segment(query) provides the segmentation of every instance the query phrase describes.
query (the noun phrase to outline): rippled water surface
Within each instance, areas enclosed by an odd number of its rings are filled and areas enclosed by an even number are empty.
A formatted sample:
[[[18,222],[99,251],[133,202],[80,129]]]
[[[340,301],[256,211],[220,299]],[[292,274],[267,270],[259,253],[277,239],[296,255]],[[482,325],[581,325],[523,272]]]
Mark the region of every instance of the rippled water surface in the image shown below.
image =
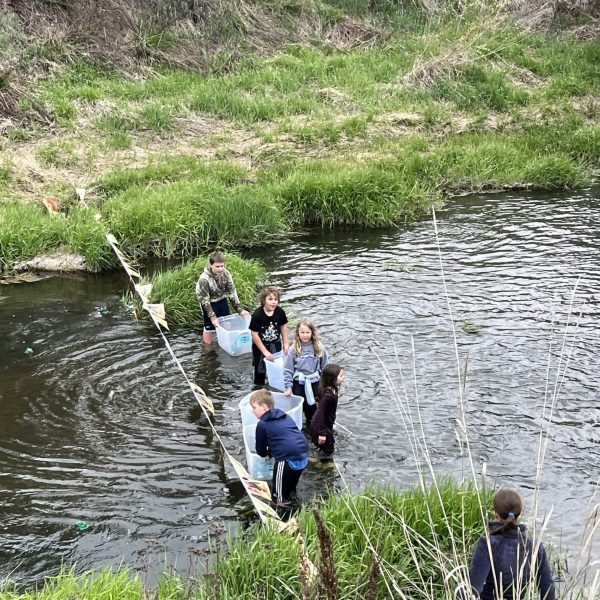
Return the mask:
[[[142,568],[164,557],[183,571],[219,523],[228,527],[254,518],[248,500],[228,467],[189,390],[154,330],[134,323],[122,309],[121,296],[128,284],[124,276],[114,274],[93,278],[53,278],[38,283],[0,287],[0,576],[27,582],[57,571],[62,561],[85,568],[123,562]],[[471,450],[477,472],[485,462],[491,481],[518,487],[527,498],[534,485],[544,398],[556,398],[542,478],[541,505],[553,509],[550,533],[565,546],[574,547],[580,538],[585,511],[600,471],[599,345],[600,283],[600,189],[550,196],[513,194],[456,199],[438,214],[439,242],[461,370],[467,365],[465,400]],[[469,475],[469,464],[455,433],[459,394],[457,361],[433,223],[425,222],[401,231],[320,232],[258,254],[283,290],[283,306],[291,317],[305,313],[315,318],[333,359],[344,366],[347,374],[338,412],[339,422],[353,432],[338,437],[338,462],[348,484],[355,488],[371,480],[413,481],[423,461],[414,458],[404,424],[421,418],[432,463],[439,472]],[[203,349],[198,332],[187,330],[168,335],[188,374],[215,400],[217,426],[231,452],[243,459],[236,402],[251,389],[252,373],[249,356],[232,358],[217,348]],[[310,466],[301,481],[300,494],[304,501],[342,483],[335,473]],[[392,395],[383,375],[386,369],[398,392],[399,403]],[[76,528],[82,519],[90,524],[84,532]]]

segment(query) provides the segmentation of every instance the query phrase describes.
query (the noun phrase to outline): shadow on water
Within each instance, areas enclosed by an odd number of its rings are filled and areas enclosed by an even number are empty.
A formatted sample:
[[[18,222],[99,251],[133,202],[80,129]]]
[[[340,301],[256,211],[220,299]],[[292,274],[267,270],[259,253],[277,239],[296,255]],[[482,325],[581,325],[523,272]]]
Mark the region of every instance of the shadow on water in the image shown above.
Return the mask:
[[[156,331],[133,322],[120,303],[127,279],[119,273],[79,279],[53,278],[38,283],[0,287],[0,501],[3,517],[0,527],[0,574],[28,583],[58,570],[62,561],[82,569],[125,563],[142,569],[165,558],[184,573],[223,523],[228,528],[255,522],[251,506],[223,458],[216,439]],[[598,477],[600,430],[597,405],[600,292],[599,194],[597,189],[556,196],[510,194],[456,199],[438,214],[441,248],[461,363],[470,356],[465,396],[470,439],[476,466],[485,462],[492,482],[532,490],[535,479],[536,454],[550,358],[550,389],[560,384],[542,483],[541,506],[560,506],[560,525],[551,532],[573,546],[581,533],[584,511]],[[355,489],[372,480],[408,484],[416,478],[416,465],[403,428],[401,414],[384,380],[382,361],[398,390],[406,389],[414,414],[417,397],[434,468],[459,475],[469,472],[455,433],[458,397],[456,361],[432,222],[422,222],[403,230],[317,232],[256,253],[283,291],[283,306],[292,318],[302,314],[314,316],[333,359],[347,370],[337,418],[352,434],[339,432],[337,461],[347,482]],[[198,330],[181,330],[168,336],[188,375],[212,397],[216,410],[215,425],[233,455],[243,460],[237,401],[251,389],[252,369],[249,356],[232,358],[216,347],[204,348]],[[342,485],[334,473],[310,464],[298,489],[301,503]],[[567,369],[561,339],[569,318],[579,324]],[[572,290],[578,285],[569,317]],[[90,526],[79,531],[79,520]]]

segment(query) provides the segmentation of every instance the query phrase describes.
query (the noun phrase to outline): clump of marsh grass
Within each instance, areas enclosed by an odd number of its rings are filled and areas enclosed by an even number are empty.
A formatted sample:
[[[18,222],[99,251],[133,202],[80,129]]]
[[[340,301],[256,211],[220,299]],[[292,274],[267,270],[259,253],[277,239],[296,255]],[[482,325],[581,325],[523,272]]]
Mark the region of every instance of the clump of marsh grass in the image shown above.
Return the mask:
[[[166,318],[170,326],[181,327],[201,326],[203,321],[195,292],[195,286],[199,276],[208,263],[207,258],[203,257],[191,261],[180,267],[160,273],[155,274],[148,278],[142,278],[141,284],[152,283],[152,291],[149,298],[152,303],[163,303],[165,307]],[[240,300],[248,310],[252,311],[257,302],[257,289],[265,280],[266,274],[264,269],[259,262],[242,258],[236,254],[226,253],[225,257],[228,270],[232,273]],[[141,309],[141,303],[136,294],[134,301],[135,311],[141,320],[149,320],[148,312]]]
[[[438,563],[443,560],[446,570],[450,570],[450,562],[446,557],[452,546],[451,537],[464,540],[468,548],[479,536],[481,524],[479,493],[471,486],[462,487],[449,478],[438,481],[437,489],[418,486],[405,490],[372,485],[359,495],[343,491],[339,496],[331,495],[320,501],[317,511],[305,507],[296,515],[308,557],[322,555],[314,588],[302,582],[309,579],[299,561],[298,542],[292,535],[276,533],[270,528],[257,525],[241,536],[228,540],[228,553],[219,564],[220,590],[215,589],[214,579],[208,578],[201,581],[202,598],[219,597],[235,598],[248,596],[281,600],[293,597],[362,599],[366,597],[379,598],[400,597],[446,599],[443,575]]]
[[[279,208],[262,189],[241,185],[232,188],[208,179],[206,180],[180,181],[149,190],[144,187],[128,188],[127,192],[110,198],[103,207],[110,229],[131,257],[157,256],[168,258],[193,256],[198,250],[216,246],[241,246],[261,245],[278,240],[288,230]]]
[[[274,193],[280,200],[284,212],[299,224],[316,224],[324,226],[332,226],[336,224],[347,224],[370,227],[394,226],[401,222],[414,220],[426,213],[435,197],[435,192],[423,188],[409,176],[405,177],[401,170],[391,171],[378,164],[367,165],[361,164],[351,165],[333,161],[314,161],[298,168],[274,186]]]
[[[94,219],[94,211],[85,207],[74,207],[65,218],[55,215],[49,215],[42,206],[17,202],[5,202],[0,204],[0,272],[9,272],[17,262],[25,261],[44,253],[50,253],[60,250],[81,254],[90,268],[95,271],[114,265],[114,257],[104,237],[103,227]]]
[[[119,598],[126,600],[140,599],[145,600],[154,597],[154,593],[150,594],[145,593],[140,576],[131,572],[125,565],[117,570],[107,568],[76,573],[75,568],[62,568],[59,574],[52,577],[45,578],[42,585],[30,591],[23,591],[8,581],[0,581],[0,600],[57,600],[61,598],[84,598],[88,599],[99,598]]]

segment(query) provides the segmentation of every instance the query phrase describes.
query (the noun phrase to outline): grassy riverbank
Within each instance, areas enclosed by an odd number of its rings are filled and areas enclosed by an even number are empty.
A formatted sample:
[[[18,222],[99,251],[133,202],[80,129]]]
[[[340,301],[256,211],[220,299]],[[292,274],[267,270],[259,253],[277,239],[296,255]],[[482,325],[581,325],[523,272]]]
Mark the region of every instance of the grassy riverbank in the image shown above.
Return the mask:
[[[297,534],[279,533],[258,524],[242,534],[228,541],[226,554],[209,566],[210,573],[196,578],[194,572],[187,578],[165,574],[156,589],[144,589],[141,578],[124,569],[119,572],[86,573],[78,577],[72,573],[48,579],[43,590],[20,593],[6,584],[0,591],[0,600],[57,600],[61,598],[125,598],[186,599],[285,599],[297,597],[312,598],[390,598],[389,590],[401,589],[408,597],[436,599],[451,598],[459,574],[448,577],[453,568],[468,560],[474,544],[483,531],[483,521],[491,499],[482,497],[471,487],[460,487],[449,479],[436,486],[402,491],[388,487],[371,488],[360,494],[329,497],[297,514],[298,531],[302,536],[306,558],[316,566],[314,576],[308,576],[307,563],[302,561]]]
[[[138,37],[136,45],[125,35],[120,54],[67,35],[50,42],[8,10],[2,15],[4,30],[0,42],[10,60],[3,68],[0,89],[6,114],[0,151],[0,271],[9,272],[17,262],[60,249],[81,253],[91,269],[111,268],[115,263],[94,215],[119,239],[126,254],[140,260],[150,256],[191,258],[215,245],[228,248],[272,243],[307,225],[352,224],[363,227],[387,226],[419,218],[449,195],[487,189],[575,187],[590,182],[600,167],[599,101],[600,53],[593,15],[574,10],[542,19],[532,28],[533,2],[529,14],[499,12],[483,2],[449,10],[441,1],[435,14],[419,3],[403,9],[389,2],[293,0],[282,5],[246,2],[210,4],[201,29],[186,15],[173,16],[159,33]],[[60,201],[63,216],[48,215],[40,201],[48,194]],[[268,15],[269,31],[256,28],[259,15]],[[83,203],[75,201],[75,187],[87,189]],[[192,53],[203,41],[206,53]]]

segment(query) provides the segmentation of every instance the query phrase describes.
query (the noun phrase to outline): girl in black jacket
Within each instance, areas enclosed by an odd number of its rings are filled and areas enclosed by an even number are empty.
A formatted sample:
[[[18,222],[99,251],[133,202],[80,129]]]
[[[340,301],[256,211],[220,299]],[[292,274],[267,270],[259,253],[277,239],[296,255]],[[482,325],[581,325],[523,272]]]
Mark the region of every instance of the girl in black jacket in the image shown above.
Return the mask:
[[[343,368],[335,364],[329,363],[323,369],[320,381],[320,388],[317,405],[317,409],[312,419],[310,429],[311,440],[322,453],[321,458],[326,460],[331,458],[334,448],[333,428],[336,418],[339,387],[343,381],[344,377],[344,373]]]
[[[538,587],[540,600],[555,600],[555,587],[548,560],[543,545],[527,535],[526,526],[517,523],[522,511],[522,503],[518,494],[510,489],[501,489],[495,494],[493,502],[495,521],[488,524],[489,534],[481,537],[476,546],[469,570],[469,576],[472,592],[477,593],[474,597],[483,600],[517,600],[525,597],[528,588],[532,583]],[[465,588],[459,588],[456,595],[460,598],[473,598],[472,594],[465,593]]]

